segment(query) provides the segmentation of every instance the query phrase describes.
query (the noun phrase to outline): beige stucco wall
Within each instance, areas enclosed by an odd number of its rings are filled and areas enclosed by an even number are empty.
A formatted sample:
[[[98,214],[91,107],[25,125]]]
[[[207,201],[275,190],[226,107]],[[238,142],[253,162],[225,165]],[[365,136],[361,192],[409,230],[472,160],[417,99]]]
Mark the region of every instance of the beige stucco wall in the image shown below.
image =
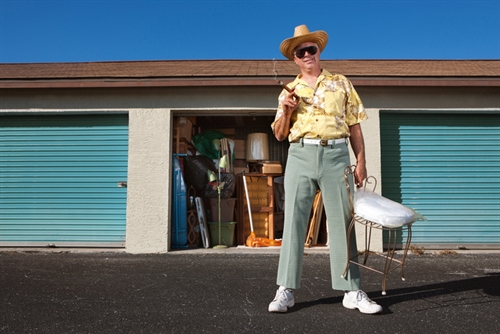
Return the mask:
[[[381,194],[381,167],[380,144],[380,134],[379,109],[367,109],[368,118],[369,119],[361,123],[365,144],[365,151],[368,176],[373,176],[377,182],[376,192]],[[382,230],[378,229],[373,229],[371,236],[370,250],[378,252],[383,250],[383,237]],[[363,249],[365,240],[365,232],[363,227],[359,225],[356,228],[357,244],[359,249]],[[356,160],[351,149],[351,162],[354,164]],[[372,190],[372,184],[367,184],[368,189]]]
[[[78,109],[82,111],[94,109],[104,110],[109,109],[166,108],[176,109],[189,108],[275,108],[277,104],[277,97],[281,88],[277,85],[262,87],[258,86],[250,87],[241,86],[233,87],[212,87],[116,88],[96,89],[92,88],[78,89],[5,89],[0,91],[0,111],[11,109]],[[500,108],[500,95],[497,87],[377,87],[356,87],[366,108],[389,109],[451,109]]]
[[[171,156],[170,152],[172,114],[169,109],[131,109],[129,113],[129,146],[126,227],[126,251],[132,253],[160,253],[167,252],[169,248],[171,213]]]

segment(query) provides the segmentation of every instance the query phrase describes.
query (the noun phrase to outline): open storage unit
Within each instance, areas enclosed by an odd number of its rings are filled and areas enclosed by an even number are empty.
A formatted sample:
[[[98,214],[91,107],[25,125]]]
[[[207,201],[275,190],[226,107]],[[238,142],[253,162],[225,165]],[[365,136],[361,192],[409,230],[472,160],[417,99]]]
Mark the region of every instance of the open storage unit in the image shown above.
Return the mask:
[[[248,213],[241,177],[241,171],[246,170],[248,180],[256,181],[256,183],[250,182],[249,189],[251,196],[254,225],[258,228],[256,235],[274,239],[282,227],[282,223],[278,225],[278,231],[275,227],[274,179],[284,174],[249,173],[250,168],[246,158],[246,139],[249,133],[267,133],[269,141],[270,160],[279,162],[284,168],[288,146],[288,141],[280,142],[275,140],[270,127],[273,117],[239,117],[246,126],[237,126],[241,122],[230,116],[222,116],[207,118],[198,116],[188,117],[174,117],[173,146],[174,155],[180,162],[186,183],[186,189],[191,189],[192,194],[187,194],[186,198],[188,209],[190,204],[190,197],[202,197],[208,225],[207,232],[210,236],[211,248],[217,239],[211,234],[218,231],[218,199],[212,189],[207,192],[211,193],[206,197],[206,189],[200,189],[200,186],[193,186],[200,178],[204,178],[206,183],[215,187],[213,182],[199,170],[193,171],[193,160],[198,159],[197,164],[206,166],[217,177],[217,160],[209,157],[200,157],[200,152],[193,144],[193,138],[198,134],[208,131],[220,132],[234,143],[231,153],[233,155],[232,168],[230,172],[223,169],[222,178],[227,172],[233,176],[226,176],[230,182],[235,182],[234,189],[229,198],[225,196],[220,200],[222,229],[226,235],[225,240],[231,246],[244,245],[246,236],[250,233]],[[196,234],[196,241],[192,242],[191,247],[203,247],[201,232],[197,227],[190,227],[186,222],[187,234]],[[173,215],[178,220],[179,215],[188,217],[189,213],[179,212],[180,206],[176,203],[173,207]],[[177,248],[183,248],[172,239],[172,244]],[[278,221],[282,221],[282,213],[277,212]],[[229,236],[231,228],[235,233]],[[174,232],[173,237],[178,238]],[[177,226],[174,231],[179,231]]]

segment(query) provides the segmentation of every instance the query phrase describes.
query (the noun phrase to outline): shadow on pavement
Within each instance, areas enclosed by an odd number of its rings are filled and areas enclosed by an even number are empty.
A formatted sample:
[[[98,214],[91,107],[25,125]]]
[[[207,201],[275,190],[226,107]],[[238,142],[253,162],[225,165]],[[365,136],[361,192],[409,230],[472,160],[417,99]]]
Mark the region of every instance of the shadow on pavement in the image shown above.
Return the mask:
[[[490,298],[488,297],[500,297],[500,274],[493,273],[485,276],[461,280],[451,281],[419,286],[415,286],[406,288],[389,289],[386,296],[381,296],[376,293],[368,293],[369,297],[373,299],[384,308],[383,314],[391,314],[390,307],[401,303],[419,300],[425,301],[429,307],[414,309],[415,312],[423,311],[428,309],[482,304],[489,303],[500,303],[500,299]],[[297,302],[294,308],[288,312],[296,312],[311,307],[319,305],[337,304],[342,302],[343,297],[331,297],[305,302]],[[470,292],[465,296],[463,292]]]

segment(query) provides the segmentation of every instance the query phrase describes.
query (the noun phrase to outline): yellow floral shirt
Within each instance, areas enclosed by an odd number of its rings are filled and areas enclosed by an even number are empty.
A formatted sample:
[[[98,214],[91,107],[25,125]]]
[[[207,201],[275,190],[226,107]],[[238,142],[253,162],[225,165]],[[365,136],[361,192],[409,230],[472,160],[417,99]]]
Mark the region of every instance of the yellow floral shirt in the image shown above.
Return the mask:
[[[338,74],[332,74],[326,70],[322,70],[321,74],[318,78],[315,89],[314,89],[299,76],[291,83],[287,86],[291,88],[295,87],[295,93],[301,97],[305,97],[310,104],[308,104],[301,100],[297,108],[292,115],[291,120],[292,124],[288,138],[290,142],[296,142],[303,138],[335,139],[342,138],[346,138],[350,136],[349,127],[367,119],[367,115],[360,98],[354,88],[352,84],[345,76]],[[284,89],[279,97],[279,103],[275,119],[271,126],[274,132],[275,123],[283,115],[282,102],[288,93]]]

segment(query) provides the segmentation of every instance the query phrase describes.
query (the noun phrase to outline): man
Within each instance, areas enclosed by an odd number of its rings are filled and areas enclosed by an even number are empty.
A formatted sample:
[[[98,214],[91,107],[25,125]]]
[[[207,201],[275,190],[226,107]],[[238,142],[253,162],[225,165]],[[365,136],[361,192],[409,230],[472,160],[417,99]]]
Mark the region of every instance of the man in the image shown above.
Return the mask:
[[[347,230],[351,217],[349,201],[344,179],[344,170],[350,163],[347,142],[348,137],[357,161],[354,175],[356,186],[361,187],[366,177],[364,142],[360,124],[367,116],[361,101],[349,80],[342,75],[332,73],[320,68],[320,54],[326,46],[328,39],[327,33],[323,31],[310,32],[304,24],[295,28],[294,37],[284,40],[279,47],[283,55],[297,64],[301,72],[288,87],[291,91],[283,90],[279,97],[279,104],[275,119],[271,126],[278,141],[288,138],[290,145],[285,175],[285,220],[277,279],[279,288],[274,299],[269,306],[269,312],[285,312],[294,305],[293,289],[298,289],[300,285],[305,238],[312,204],[317,190],[321,189],[328,222],[332,289],[345,291],[343,306],[350,309],[359,309],[362,313],[371,314],[382,312],[382,307],[370,300],[366,294],[360,290],[360,277],[358,265],[351,265],[347,277],[342,277],[347,257]],[[357,247],[353,236],[350,246],[351,254],[357,254]],[[353,179],[349,182],[352,190]]]

